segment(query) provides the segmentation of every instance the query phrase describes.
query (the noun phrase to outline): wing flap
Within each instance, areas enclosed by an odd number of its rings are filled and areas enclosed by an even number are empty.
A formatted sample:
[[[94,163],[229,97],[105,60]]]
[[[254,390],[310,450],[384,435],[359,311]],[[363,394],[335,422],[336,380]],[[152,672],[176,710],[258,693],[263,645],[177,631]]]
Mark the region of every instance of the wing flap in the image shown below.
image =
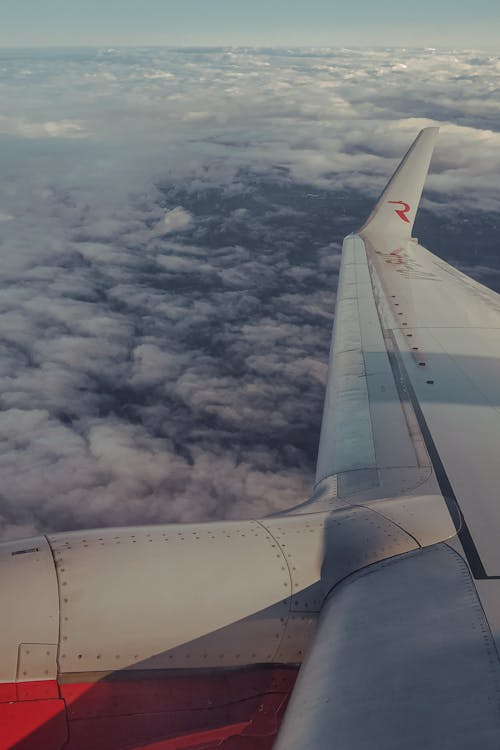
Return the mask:
[[[333,591],[323,608],[317,633],[300,672],[275,746],[275,750],[321,750],[333,747],[361,750],[371,748],[421,750],[468,750],[473,747],[491,750],[498,748],[500,729],[497,693],[500,682],[500,668],[493,640],[466,565],[461,557],[444,545],[408,553],[368,568],[346,580]]]

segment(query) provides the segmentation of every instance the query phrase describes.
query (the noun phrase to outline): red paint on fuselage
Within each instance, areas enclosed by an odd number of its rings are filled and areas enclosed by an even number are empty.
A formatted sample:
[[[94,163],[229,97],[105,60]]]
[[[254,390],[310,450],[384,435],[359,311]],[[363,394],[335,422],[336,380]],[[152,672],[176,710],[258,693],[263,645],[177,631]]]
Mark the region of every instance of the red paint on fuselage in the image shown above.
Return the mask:
[[[60,683],[49,681],[3,685],[0,689],[0,750],[59,750],[64,746],[64,750],[132,750],[149,747],[158,750],[223,748],[229,750],[269,750],[272,746],[298,670],[287,668],[257,667],[240,670],[186,673],[130,672],[115,673],[93,682],[80,681],[83,675],[73,676]]]
[[[15,750],[60,750],[67,739],[67,726],[64,701],[60,700],[37,700],[21,701],[0,704],[0,749],[5,750],[15,748]]]

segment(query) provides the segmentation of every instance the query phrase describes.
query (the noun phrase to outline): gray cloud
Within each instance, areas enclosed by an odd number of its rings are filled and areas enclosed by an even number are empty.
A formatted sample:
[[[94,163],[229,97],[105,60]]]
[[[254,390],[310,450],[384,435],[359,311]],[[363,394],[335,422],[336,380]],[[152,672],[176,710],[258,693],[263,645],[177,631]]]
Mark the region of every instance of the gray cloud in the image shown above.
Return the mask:
[[[0,83],[5,114],[0,119],[0,146],[6,158],[0,193],[0,357],[2,469],[0,532],[4,538],[42,530],[108,525],[258,516],[287,507],[306,498],[312,483],[342,236],[359,226],[386,179],[420,126],[438,123],[443,127],[418,231],[423,239],[482,279],[500,286],[493,248],[500,161],[497,84],[499,59],[465,52],[398,50],[206,51],[118,50],[86,52],[11,53],[1,58]],[[479,243],[471,258],[470,237]]]

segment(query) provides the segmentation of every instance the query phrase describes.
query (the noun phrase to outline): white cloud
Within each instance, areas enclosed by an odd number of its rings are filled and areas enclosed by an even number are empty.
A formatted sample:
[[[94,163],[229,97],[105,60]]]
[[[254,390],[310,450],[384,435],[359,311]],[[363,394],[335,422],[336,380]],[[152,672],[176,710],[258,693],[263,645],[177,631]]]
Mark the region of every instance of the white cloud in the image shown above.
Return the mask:
[[[0,534],[14,536],[39,530],[131,523],[249,517],[279,510],[304,499],[311,488],[319,428],[341,238],[358,225],[420,126],[439,124],[442,129],[424,203],[453,228],[459,211],[478,223],[497,211],[500,164],[499,106],[496,97],[499,57],[434,51],[326,50],[284,52],[137,50],[72,59],[65,65],[41,52],[18,62],[13,55],[0,76],[4,114],[0,118],[3,178],[0,184],[0,329],[0,426],[2,481]],[[494,260],[480,258],[465,265],[482,278],[493,275]]]
[[[193,218],[191,214],[182,207],[179,206],[166,212],[162,220],[154,227],[154,234],[161,236],[167,235],[184,231],[191,225]]]
[[[40,122],[34,121],[28,121],[24,119],[0,115],[0,134],[8,134],[29,139],[42,138],[81,138],[88,137],[89,134],[82,122],[64,119],[56,121],[52,120]]]

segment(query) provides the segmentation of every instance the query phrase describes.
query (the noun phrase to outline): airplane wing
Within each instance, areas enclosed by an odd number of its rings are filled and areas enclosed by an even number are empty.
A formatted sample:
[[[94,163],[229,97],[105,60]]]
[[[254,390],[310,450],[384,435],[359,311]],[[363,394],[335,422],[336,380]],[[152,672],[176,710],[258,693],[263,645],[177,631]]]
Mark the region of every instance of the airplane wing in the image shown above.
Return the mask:
[[[64,532],[0,544],[0,750],[159,750],[224,748],[228,750],[367,750],[467,750],[500,748],[500,512],[496,476],[500,428],[500,297],[425,250],[411,234],[437,131],[430,127],[418,136],[364,226],[344,244],[313,498],[281,515],[253,521],[148,526]]]
[[[496,748],[500,746],[500,537],[500,504],[497,475],[500,440],[500,297],[422,247],[411,233],[438,129],[429,127],[419,134],[363,227],[344,242],[331,355],[318,460],[316,496],[301,509],[335,508],[326,524],[326,551],[322,574],[326,597],[316,637],[303,664],[276,746],[278,750],[337,748]]]

